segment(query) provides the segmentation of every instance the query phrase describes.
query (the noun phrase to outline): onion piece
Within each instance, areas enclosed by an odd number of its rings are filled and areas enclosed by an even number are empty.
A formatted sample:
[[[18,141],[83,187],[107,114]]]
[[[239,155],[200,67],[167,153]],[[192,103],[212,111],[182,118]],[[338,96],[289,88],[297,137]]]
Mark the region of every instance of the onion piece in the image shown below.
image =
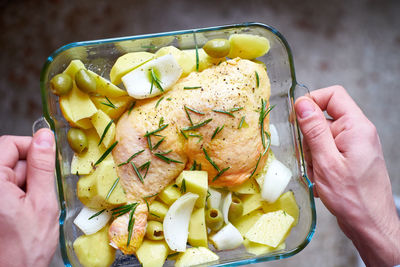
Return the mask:
[[[164,237],[170,249],[174,251],[183,252],[186,250],[186,245],[188,237],[188,233],[189,223],[192,211],[196,201],[200,197],[196,194],[189,192],[184,195],[178,198],[170,207],[164,219],[163,224]]]
[[[210,209],[220,209],[221,205],[222,193],[212,188],[208,188],[209,195],[207,199],[207,207]]]
[[[244,241],[242,236],[236,227],[235,227],[230,223],[229,223],[221,229],[217,233],[210,237],[210,239],[217,250],[222,250],[234,249],[240,246],[243,242]]]
[[[262,188],[261,197],[268,202],[272,203],[275,202],[284,191],[290,180],[292,176],[291,170],[278,160],[274,159],[269,166],[267,172],[264,177]]]
[[[77,216],[74,221],[74,224],[86,235],[94,234],[95,233],[102,229],[107,223],[111,217],[110,211],[106,210],[105,210],[98,215],[92,218],[91,217],[97,213],[101,211],[102,210],[97,210],[89,208],[87,207],[85,205]]]
[[[280,141],[278,132],[276,126],[274,124],[270,124],[269,127],[270,134],[271,138],[271,145],[276,146],[280,146]]]
[[[232,202],[232,192],[228,192],[224,198],[222,209],[222,213],[224,218],[224,222],[227,224],[229,224],[229,218],[228,220],[229,210],[230,206]]]

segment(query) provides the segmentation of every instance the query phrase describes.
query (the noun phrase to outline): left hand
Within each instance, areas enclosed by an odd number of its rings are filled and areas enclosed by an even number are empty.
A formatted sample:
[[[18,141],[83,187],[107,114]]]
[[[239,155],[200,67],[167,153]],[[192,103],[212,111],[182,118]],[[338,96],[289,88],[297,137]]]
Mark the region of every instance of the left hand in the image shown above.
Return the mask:
[[[55,143],[53,133],[47,129],[41,129],[33,137],[11,136],[0,136],[0,143],[0,266],[48,266],[57,247],[59,235],[59,214],[54,181],[55,157]]]

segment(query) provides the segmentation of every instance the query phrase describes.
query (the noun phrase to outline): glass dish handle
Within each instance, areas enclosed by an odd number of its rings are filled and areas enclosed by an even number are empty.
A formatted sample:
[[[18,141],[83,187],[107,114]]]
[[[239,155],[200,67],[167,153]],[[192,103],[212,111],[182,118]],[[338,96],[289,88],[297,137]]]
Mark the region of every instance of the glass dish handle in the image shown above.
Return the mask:
[[[44,117],[41,117],[36,120],[35,121],[32,126],[32,133],[33,135],[38,131],[43,128],[47,128],[50,129],[50,125],[49,124]]]

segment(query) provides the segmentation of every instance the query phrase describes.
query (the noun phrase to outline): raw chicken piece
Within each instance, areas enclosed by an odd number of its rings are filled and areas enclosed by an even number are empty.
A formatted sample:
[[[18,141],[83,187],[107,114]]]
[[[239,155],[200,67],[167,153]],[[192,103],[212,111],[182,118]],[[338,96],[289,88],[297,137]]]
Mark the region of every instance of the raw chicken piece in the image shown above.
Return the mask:
[[[132,155],[138,151],[145,150],[132,160],[136,168],[150,161],[148,172],[142,183],[130,163],[118,168],[118,173],[129,203],[140,202],[145,207],[143,197],[158,193],[169,184],[185,169],[190,169],[194,161],[202,166],[202,170],[207,170],[209,177],[209,183],[214,186],[232,186],[240,184],[246,181],[254,170],[260,155],[264,150],[261,140],[259,120],[261,103],[261,98],[268,102],[270,94],[270,83],[266,71],[263,66],[248,60],[234,59],[198,73],[194,72],[182,79],[168,92],[157,98],[138,101],[130,114],[126,113],[120,118],[116,128],[116,139],[119,143],[112,153],[117,164],[124,162]],[[109,236],[112,244],[118,247],[125,253],[130,254],[136,251],[137,247],[133,241],[127,249],[126,244],[128,219],[117,218],[110,227]],[[165,139],[157,149],[150,151],[147,138],[143,135],[168,124],[168,126],[154,135],[150,136],[152,147],[165,136]],[[142,241],[145,231],[145,224],[135,222],[132,240]],[[178,162],[165,162],[154,154],[168,152],[165,156]],[[192,126],[189,116],[194,126],[212,119],[203,126],[191,131],[184,131],[185,128]],[[134,216],[147,217],[147,210],[137,209]],[[268,153],[261,159],[257,171],[263,169]],[[204,149],[215,164],[216,168],[206,159]],[[217,127],[224,127],[211,141],[211,139]],[[219,172],[229,167],[227,171],[215,179]],[[246,117],[242,127],[238,129],[242,117]],[[268,124],[269,116],[265,120],[265,130],[268,131]],[[198,87],[202,88],[186,90],[183,87]],[[139,170],[143,177],[147,170]],[[185,106],[193,110],[185,112]],[[182,135],[181,130],[185,133],[187,139]],[[257,86],[257,74],[259,78]]]

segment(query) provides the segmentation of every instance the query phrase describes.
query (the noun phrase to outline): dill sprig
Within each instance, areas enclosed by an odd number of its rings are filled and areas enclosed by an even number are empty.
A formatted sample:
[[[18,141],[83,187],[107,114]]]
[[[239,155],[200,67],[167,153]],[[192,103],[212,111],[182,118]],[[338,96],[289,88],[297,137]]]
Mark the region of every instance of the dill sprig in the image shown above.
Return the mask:
[[[110,189],[105,199],[106,200],[108,200],[113,191],[117,185],[120,179],[118,176],[117,178]]]
[[[168,163],[169,165],[171,162],[183,164],[183,162],[170,158],[164,155],[167,154],[172,151],[168,151],[170,152],[164,152],[154,153],[155,156],[164,161]]]
[[[195,44],[196,60],[196,70],[198,73],[199,69],[199,56],[198,47],[196,35],[193,31],[194,42]]]
[[[123,165],[127,164],[134,158],[143,152],[145,151],[143,150],[141,150],[135,153],[127,159],[128,160],[124,162],[119,164],[118,167],[122,166]]]
[[[152,80],[150,94],[151,94],[153,86],[154,83],[158,89],[162,92],[164,92],[163,86],[162,88],[160,81],[161,82],[154,71],[153,67],[150,71],[151,78]]]
[[[169,124],[164,124],[166,125],[163,125],[157,129],[153,131],[149,132],[145,132],[147,133],[143,136],[146,137],[151,135],[155,135],[154,134],[161,131],[165,129]]]
[[[133,101],[128,111],[128,115],[130,115],[131,112],[135,106],[136,102],[137,101]]]
[[[113,122],[112,118],[105,128],[102,134],[99,142],[98,145],[100,145],[105,137],[105,136],[107,132],[111,126]]]
[[[118,141],[115,141],[103,154],[94,164],[94,166],[95,166],[102,162],[108,155],[118,143]]]
[[[184,105],[185,109],[187,109],[191,111],[200,115],[205,115],[205,113],[192,108],[185,105],[185,107]]]
[[[160,103],[164,98],[164,96],[160,98],[157,102],[155,106],[155,109],[157,109],[157,108]]]
[[[110,101],[110,100],[106,95],[105,97],[108,103],[102,102],[100,103],[102,104],[110,107],[114,109],[118,108]]]
[[[186,182],[184,178],[182,181],[182,182],[181,186],[180,191],[182,194],[186,192]]]
[[[256,81],[256,87],[259,88],[259,76],[257,71],[255,71]]]
[[[143,185],[144,183],[144,182],[143,178],[135,164],[132,162],[130,162],[137,176],[141,182]]]
[[[88,220],[90,220],[98,216],[103,213],[106,209],[102,209],[102,210],[89,217]]]
[[[208,119],[204,121],[195,125],[183,128],[181,129],[184,131],[188,131],[192,130],[197,129],[207,124],[212,121],[212,119]]]
[[[212,141],[218,133],[221,132],[225,125],[221,126],[223,127],[217,127],[214,132],[211,138]]]
[[[199,89],[203,88],[200,86],[186,86],[182,89],[186,90],[190,90]]]
[[[219,173],[220,171],[220,170],[218,166],[216,164],[210,157],[207,152],[205,148],[203,148],[203,151],[207,160]]]
[[[238,129],[242,128],[243,124],[245,121],[245,117],[244,115],[241,119],[241,120],[238,126]]]
[[[223,173],[230,169],[230,167],[226,167],[228,168],[224,168],[223,170],[219,171],[219,173],[211,180],[213,181],[217,180]]]

